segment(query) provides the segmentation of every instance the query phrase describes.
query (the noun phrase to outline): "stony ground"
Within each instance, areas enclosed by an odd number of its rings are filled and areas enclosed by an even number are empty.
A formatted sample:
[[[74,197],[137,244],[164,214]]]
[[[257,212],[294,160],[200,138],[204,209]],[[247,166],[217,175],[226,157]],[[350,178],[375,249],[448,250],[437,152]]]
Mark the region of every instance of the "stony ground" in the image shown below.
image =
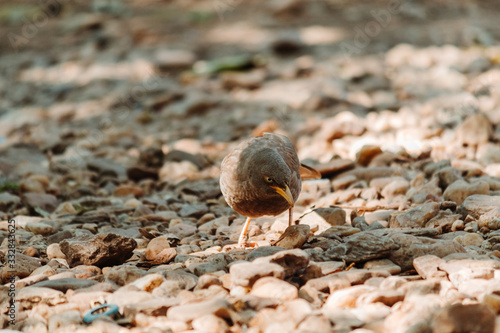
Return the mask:
[[[97,1],[7,2],[0,3],[0,281],[0,327],[15,332],[359,332],[500,332],[500,56],[498,19],[500,10],[494,1],[412,2],[372,2],[368,4],[333,1],[172,1]],[[258,248],[234,248],[244,220],[226,205],[218,184],[221,159],[242,140],[267,131],[285,134],[295,142],[301,160],[322,172],[322,179],[305,181],[293,215],[298,224],[288,229],[287,215],[254,219],[248,235]],[[87,320],[88,310],[105,303],[119,308],[118,314]],[[14,299],[15,311],[9,312],[10,301]]]

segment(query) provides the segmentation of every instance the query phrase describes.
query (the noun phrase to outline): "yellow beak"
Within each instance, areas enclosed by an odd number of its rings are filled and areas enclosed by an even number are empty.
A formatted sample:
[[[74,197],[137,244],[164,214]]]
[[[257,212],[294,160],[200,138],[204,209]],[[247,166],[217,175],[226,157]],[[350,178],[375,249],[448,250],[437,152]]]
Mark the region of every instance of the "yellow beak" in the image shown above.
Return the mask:
[[[286,184],[285,186],[285,190],[279,187],[271,186],[275,191],[287,200],[287,201],[291,206],[292,207],[294,206],[294,202],[293,197],[289,188]]]

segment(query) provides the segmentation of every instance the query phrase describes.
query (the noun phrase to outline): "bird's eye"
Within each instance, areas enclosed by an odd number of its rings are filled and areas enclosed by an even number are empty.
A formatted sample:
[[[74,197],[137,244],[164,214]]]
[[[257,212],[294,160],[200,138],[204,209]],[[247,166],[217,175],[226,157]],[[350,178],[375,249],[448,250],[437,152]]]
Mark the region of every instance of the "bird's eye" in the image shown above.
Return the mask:
[[[273,182],[273,179],[269,177],[265,177],[266,182],[271,183]]]

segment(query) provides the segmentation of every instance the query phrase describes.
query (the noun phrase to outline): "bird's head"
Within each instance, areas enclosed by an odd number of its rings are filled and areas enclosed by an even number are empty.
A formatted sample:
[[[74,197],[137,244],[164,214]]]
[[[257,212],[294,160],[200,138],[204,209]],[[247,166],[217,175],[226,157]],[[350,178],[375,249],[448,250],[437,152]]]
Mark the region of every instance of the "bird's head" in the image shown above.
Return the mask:
[[[264,150],[254,155],[254,163],[255,169],[251,171],[253,185],[260,190],[262,194],[271,197],[282,196],[293,208],[294,204],[294,199],[289,187],[292,174],[289,168],[279,154],[273,150]]]

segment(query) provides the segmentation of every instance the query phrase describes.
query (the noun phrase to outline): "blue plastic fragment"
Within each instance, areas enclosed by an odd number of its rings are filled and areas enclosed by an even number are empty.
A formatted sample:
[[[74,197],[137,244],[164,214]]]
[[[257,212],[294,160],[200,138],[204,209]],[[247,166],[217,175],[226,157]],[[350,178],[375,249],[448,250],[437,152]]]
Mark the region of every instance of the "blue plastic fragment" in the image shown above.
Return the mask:
[[[86,312],[83,318],[84,323],[88,324],[93,322],[94,321],[98,318],[105,316],[113,316],[118,313],[119,309],[118,305],[112,304],[108,304],[106,303],[89,310],[89,311]],[[107,309],[108,310],[102,312],[99,310],[103,309]]]

